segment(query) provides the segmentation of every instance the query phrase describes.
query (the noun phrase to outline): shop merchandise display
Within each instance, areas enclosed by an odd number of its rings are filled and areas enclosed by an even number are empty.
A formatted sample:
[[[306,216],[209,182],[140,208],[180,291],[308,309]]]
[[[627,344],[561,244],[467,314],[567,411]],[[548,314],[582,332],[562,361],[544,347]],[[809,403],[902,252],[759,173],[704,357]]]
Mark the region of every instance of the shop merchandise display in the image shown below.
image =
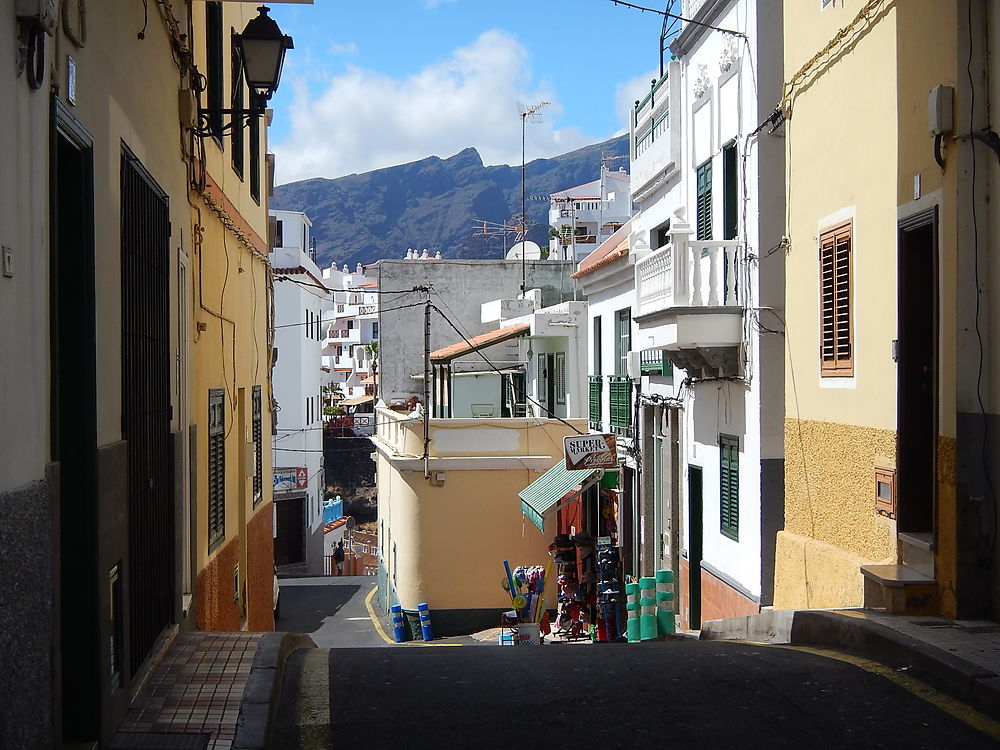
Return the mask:
[[[512,570],[508,560],[503,561],[505,576],[501,581],[501,585],[510,595],[513,609],[501,614],[500,645],[529,644],[540,644],[543,633],[549,633],[544,596],[545,584],[551,569],[540,566],[518,566]]]
[[[619,549],[611,545],[609,538],[604,538],[598,543],[597,560],[597,594],[599,615],[597,621],[596,642],[612,642],[620,640],[622,636],[622,603],[624,599],[621,581]]]

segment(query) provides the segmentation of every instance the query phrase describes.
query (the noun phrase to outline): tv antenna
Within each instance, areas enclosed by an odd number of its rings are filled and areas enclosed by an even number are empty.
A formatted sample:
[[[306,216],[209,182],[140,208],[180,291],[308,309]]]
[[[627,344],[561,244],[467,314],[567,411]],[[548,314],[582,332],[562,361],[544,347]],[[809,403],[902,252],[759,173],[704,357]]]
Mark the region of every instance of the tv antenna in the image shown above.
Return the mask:
[[[527,224],[525,186],[525,124],[529,121],[533,123],[541,122],[540,110],[549,105],[549,101],[541,101],[533,105],[528,106],[519,102],[517,106],[521,120],[522,142],[521,187],[521,235],[522,241],[526,239]],[[526,272],[524,252],[521,256],[522,274],[521,295],[522,299],[526,293]]]

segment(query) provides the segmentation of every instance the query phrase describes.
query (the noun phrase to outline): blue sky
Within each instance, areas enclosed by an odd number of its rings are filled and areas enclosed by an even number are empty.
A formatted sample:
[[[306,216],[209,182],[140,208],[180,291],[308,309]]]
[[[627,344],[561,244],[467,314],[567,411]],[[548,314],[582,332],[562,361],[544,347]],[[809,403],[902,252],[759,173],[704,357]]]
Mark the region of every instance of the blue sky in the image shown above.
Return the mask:
[[[447,157],[469,146],[477,148],[486,164],[520,163],[521,127],[516,104],[549,101],[541,122],[526,125],[526,159],[556,155],[626,131],[628,105],[643,94],[658,71],[658,40],[663,18],[598,0],[317,0],[314,5],[273,4],[271,15],[294,40],[295,49],[288,53],[280,87],[270,102],[276,114],[269,134],[271,150],[277,154],[278,184],[311,177],[336,177],[434,156]],[[651,0],[649,7],[663,7],[663,0]]]

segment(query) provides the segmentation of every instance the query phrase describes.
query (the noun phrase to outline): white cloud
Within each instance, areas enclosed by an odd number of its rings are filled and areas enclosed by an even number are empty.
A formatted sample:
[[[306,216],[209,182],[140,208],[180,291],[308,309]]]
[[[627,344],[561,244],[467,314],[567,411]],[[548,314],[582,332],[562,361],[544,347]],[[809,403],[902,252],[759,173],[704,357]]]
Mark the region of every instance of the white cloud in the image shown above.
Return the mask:
[[[358,46],[353,42],[349,42],[345,44],[333,43],[329,46],[329,51],[333,54],[352,56],[358,54]]]
[[[291,110],[291,133],[285,140],[272,144],[277,160],[279,183],[314,177],[335,177],[408,162],[434,155],[446,158],[469,146],[476,147],[486,164],[519,163],[521,156],[521,131],[516,102],[534,103],[546,99],[553,103],[542,111],[544,121],[527,125],[526,158],[553,156],[595,141],[577,128],[554,128],[561,109],[553,92],[532,85],[526,50],[507,33],[494,29],[483,33],[470,45],[456,49],[449,59],[429,65],[404,79],[395,79],[369,69],[350,67],[346,73],[327,79],[319,96],[311,95],[306,79],[293,80],[295,95]]]

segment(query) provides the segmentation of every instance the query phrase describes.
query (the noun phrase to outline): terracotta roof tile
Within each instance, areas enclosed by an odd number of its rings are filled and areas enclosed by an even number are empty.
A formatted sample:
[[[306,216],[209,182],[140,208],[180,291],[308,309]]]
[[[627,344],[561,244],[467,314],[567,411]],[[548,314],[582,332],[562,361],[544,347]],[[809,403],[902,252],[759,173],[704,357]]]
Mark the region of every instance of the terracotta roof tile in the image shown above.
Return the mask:
[[[530,329],[530,325],[526,323],[488,332],[472,338],[437,350],[430,354],[431,361],[442,363],[451,361],[463,355],[475,352],[488,346],[527,334]]]
[[[571,278],[579,278],[598,269],[618,259],[628,255],[630,248],[629,244],[630,220],[624,224],[590,254],[581,261],[576,272],[571,274]]]

